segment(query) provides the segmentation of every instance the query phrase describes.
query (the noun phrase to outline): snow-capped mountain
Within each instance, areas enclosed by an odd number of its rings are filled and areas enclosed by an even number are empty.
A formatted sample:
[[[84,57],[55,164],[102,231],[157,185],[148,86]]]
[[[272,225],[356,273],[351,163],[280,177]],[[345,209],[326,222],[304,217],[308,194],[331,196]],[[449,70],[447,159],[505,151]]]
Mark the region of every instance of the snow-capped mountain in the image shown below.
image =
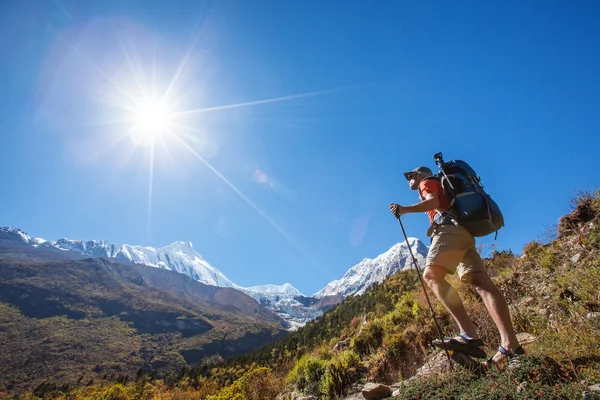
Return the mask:
[[[373,259],[366,258],[358,264],[349,269],[341,279],[332,281],[324,288],[315,294],[314,297],[321,298],[325,296],[340,295],[345,298],[349,296],[363,294],[369,286],[375,283],[381,283],[386,277],[406,268],[412,268],[413,264],[409,249],[406,243],[402,242],[395,245],[386,252]],[[413,238],[409,238],[410,246],[420,269],[424,267],[428,249],[419,239]]]
[[[236,287],[253,298],[283,319],[288,323],[290,329],[293,330],[304,325],[308,321],[313,319],[321,315],[323,311],[318,307],[314,306],[313,301],[306,297],[297,289],[287,282],[286,284],[280,286],[274,285],[262,285],[245,288]]]
[[[396,244],[386,252],[373,259],[365,259],[349,269],[341,279],[332,281],[321,290],[312,296],[305,296],[289,283],[282,285],[262,285],[244,288],[232,282],[220,271],[211,265],[193,249],[191,242],[176,242],[167,246],[157,248],[146,246],[117,245],[102,241],[81,241],[65,239],[49,241],[39,238],[33,238],[21,230],[13,228],[0,228],[0,239],[8,240],[18,243],[56,250],[69,254],[79,254],[86,257],[99,258],[107,258],[175,271],[186,275],[202,283],[214,286],[234,288],[252,297],[258,302],[277,314],[288,323],[289,329],[294,329],[319,316],[326,310],[347,297],[363,293],[375,282],[380,283],[387,277],[401,270],[412,267],[412,259],[406,242]],[[427,248],[419,239],[410,237],[409,242],[420,268],[424,267]]]
[[[13,241],[17,243],[26,244],[37,245],[46,241],[40,238],[32,238],[26,233],[18,229],[10,227],[0,227],[0,239],[3,239]]]
[[[150,247],[111,244],[105,241],[77,241],[66,239],[61,239],[54,242],[45,242],[40,246],[52,246],[59,249],[77,252],[90,257],[98,258],[102,257],[142,264],[178,272],[187,275],[196,280],[209,285],[224,287],[232,287],[237,286],[221,272],[208,263],[203,257],[194,250],[191,242],[178,241],[166,246],[158,248]]]
[[[246,290],[249,291],[262,294],[266,296],[282,296],[291,297],[304,296],[301,292],[290,284],[286,283],[283,285],[277,286],[272,284],[247,287]]]
[[[146,246],[137,246],[112,244],[105,241],[82,241],[66,239],[61,239],[54,241],[48,241],[38,238],[32,238],[26,233],[16,228],[0,228],[0,237],[43,248],[52,248],[64,251],[71,251],[92,258],[106,258],[146,265],[159,268],[178,272],[189,276],[193,279],[212,286],[229,287],[237,287],[225,275],[211,265],[199,254],[193,248],[191,242],[176,242],[164,247],[157,248]]]

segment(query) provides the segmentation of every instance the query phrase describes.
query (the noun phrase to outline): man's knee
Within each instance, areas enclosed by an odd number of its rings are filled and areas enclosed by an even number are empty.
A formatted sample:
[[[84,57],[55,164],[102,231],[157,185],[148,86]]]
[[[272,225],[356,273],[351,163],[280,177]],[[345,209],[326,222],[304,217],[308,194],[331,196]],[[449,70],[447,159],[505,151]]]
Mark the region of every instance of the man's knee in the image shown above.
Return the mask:
[[[435,265],[430,265],[425,268],[423,275],[423,278],[428,285],[434,284],[441,281],[445,279],[445,275],[449,272],[445,268]]]

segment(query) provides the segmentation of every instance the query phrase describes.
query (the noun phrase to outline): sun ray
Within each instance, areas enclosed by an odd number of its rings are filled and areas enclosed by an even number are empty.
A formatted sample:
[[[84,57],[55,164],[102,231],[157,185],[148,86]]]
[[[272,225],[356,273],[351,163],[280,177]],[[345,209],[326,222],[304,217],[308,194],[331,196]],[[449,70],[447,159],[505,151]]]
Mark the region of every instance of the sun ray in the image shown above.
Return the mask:
[[[140,81],[135,68],[129,54],[126,49],[121,37],[117,31],[117,29],[111,23],[111,26],[113,29],[114,36],[116,37],[122,52],[126,60],[132,74],[140,92],[143,97],[146,97],[146,95],[144,87]]]
[[[156,39],[157,38],[153,37],[152,44],[152,98],[156,98]]]
[[[170,134],[199,160],[215,174],[262,217],[274,228],[281,234],[294,246],[305,255],[314,262],[317,261],[287,233],[271,218],[260,208],[231,182],[224,176],[206,160],[201,156],[192,148],[174,133],[171,130]]]
[[[126,111],[130,113],[130,114],[134,114],[136,111],[136,106],[140,106],[139,105],[138,101],[136,101],[136,104],[132,107],[116,103],[117,102],[109,101],[109,100],[96,97],[95,99],[100,103]],[[124,118],[124,120],[126,119],[130,119],[128,118]]]
[[[86,62],[99,74],[111,84],[120,92],[134,104],[136,104],[136,100],[124,89],[118,84],[107,74],[93,62],[87,57],[82,53],[81,53],[75,45],[71,45],[70,47],[72,51]],[[65,38],[60,33],[56,32],[57,37],[68,43],[70,42]]]
[[[157,139],[160,144],[160,150],[159,150],[161,155],[165,155],[171,168],[174,173],[177,173],[177,166],[175,161],[170,151],[169,150],[166,139],[164,135],[159,135]]]
[[[173,113],[174,116],[180,116],[221,110],[245,107],[264,104],[273,103],[320,95],[329,93],[341,90],[342,89],[331,89],[327,90],[324,90],[293,95],[279,97],[275,98],[252,101],[233,104],[227,105],[210,107],[199,109],[189,110]]]
[[[191,44],[179,65],[177,70],[167,88],[163,94],[161,101],[165,101],[168,97],[170,93],[176,82],[185,68],[203,33],[204,27],[200,27]]]

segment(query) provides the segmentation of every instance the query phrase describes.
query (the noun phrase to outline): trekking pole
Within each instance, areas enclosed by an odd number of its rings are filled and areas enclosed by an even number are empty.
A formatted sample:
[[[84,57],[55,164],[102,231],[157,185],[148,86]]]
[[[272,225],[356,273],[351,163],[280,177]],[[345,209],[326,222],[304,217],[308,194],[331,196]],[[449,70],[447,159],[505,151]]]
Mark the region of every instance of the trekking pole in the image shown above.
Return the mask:
[[[426,289],[425,285],[421,276],[420,269],[418,266],[416,259],[413,253],[400,216],[397,216],[401,228],[415,268],[417,272],[419,280],[424,292],[426,300],[439,335],[441,339],[442,345],[448,359],[450,366],[450,370],[453,371],[453,364],[449,353],[445,343],[441,328],[438,323],[436,315],[431,303],[428,295]]]

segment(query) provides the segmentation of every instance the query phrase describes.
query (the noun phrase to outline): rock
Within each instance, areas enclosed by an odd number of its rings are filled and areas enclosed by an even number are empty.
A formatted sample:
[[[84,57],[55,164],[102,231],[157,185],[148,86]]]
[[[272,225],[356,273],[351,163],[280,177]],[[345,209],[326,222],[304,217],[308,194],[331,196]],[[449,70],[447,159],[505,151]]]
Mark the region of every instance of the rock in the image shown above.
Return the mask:
[[[579,297],[575,295],[571,288],[566,288],[561,292],[559,296],[561,299],[565,299],[571,302],[579,301],[580,299]]]
[[[292,400],[317,400],[317,398],[315,396],[311,395],[306,396],[304,395],[300,395],[296,398],[292,397]]]
[[[600,400],[600,394],[599,392],[589,391],[584,391],[582,395],[583,396],[583,400]]]
[[[296,391],[285,391],[282,393],[278,394],[275,400],[298,400],[298,399],[303,397],[304,395]]]
[[[333,348],[333,351],[340,351],[345,349],[349,347],[350,343],[350,339],[345,339],[347,340],[343,340],[336,343]]]
[[[581,253],[579,253],[575,254],[572,258],[571,256],[571,260],[573,263],[577,263],[579,260],[581,256]]]
[[[354,394],[347,396],[349,397],[345,397],[341,400],[366,400],[362,393],[356,393]]]
[[[593,319],[600,318],[600,312],[591,312],[586,315],[587,320],[588,319]]]
[[[309,395],[305,395],[299,392],[295,391],[294,391],[290,393],[285,393],[281,394],[276,397],[276,400],[282,400],[286,399],[295,400],[317,400],[315,396]]]
[[[424,365],[417,370],[415,376],[419,377],[428,376],[437,373],[441,373],[445,372],[449,370],[449,363],[445,352],[442,350],[432,357],[426,361]]]
[[[536,341],[537,337],[534,336],[529,333],[524,332],[516,334],[519,344],[524,345],[530,344]]]
[[[469,356],[459,352],[452,352],[451,358],[455,363],[463,367],[472,371],[477,371],[482,368],[481,364]]]
[[[594,384],[596,385],[589,386],[587,389],[594,392],[599,393],[600,393],[600,384]]]
[[[517,392],[520,393],[524,391],[528,385],[529,383],[526,381],[525,381],[521,383],[517,386]]]
[[[367,383],[364,387],[362,391],[362,395],[364,396],[366,400],[378,400],[386,398],[391,396],[392,392],[391,388],[385,385],[376,383]]]
[[[393,390],[392,397],[394,397],[398,396],[401,392],[403,387],[409,384],[411,380],[414,380],[414,377],[407,380],[398,382],[391,385],[390,388]]]

